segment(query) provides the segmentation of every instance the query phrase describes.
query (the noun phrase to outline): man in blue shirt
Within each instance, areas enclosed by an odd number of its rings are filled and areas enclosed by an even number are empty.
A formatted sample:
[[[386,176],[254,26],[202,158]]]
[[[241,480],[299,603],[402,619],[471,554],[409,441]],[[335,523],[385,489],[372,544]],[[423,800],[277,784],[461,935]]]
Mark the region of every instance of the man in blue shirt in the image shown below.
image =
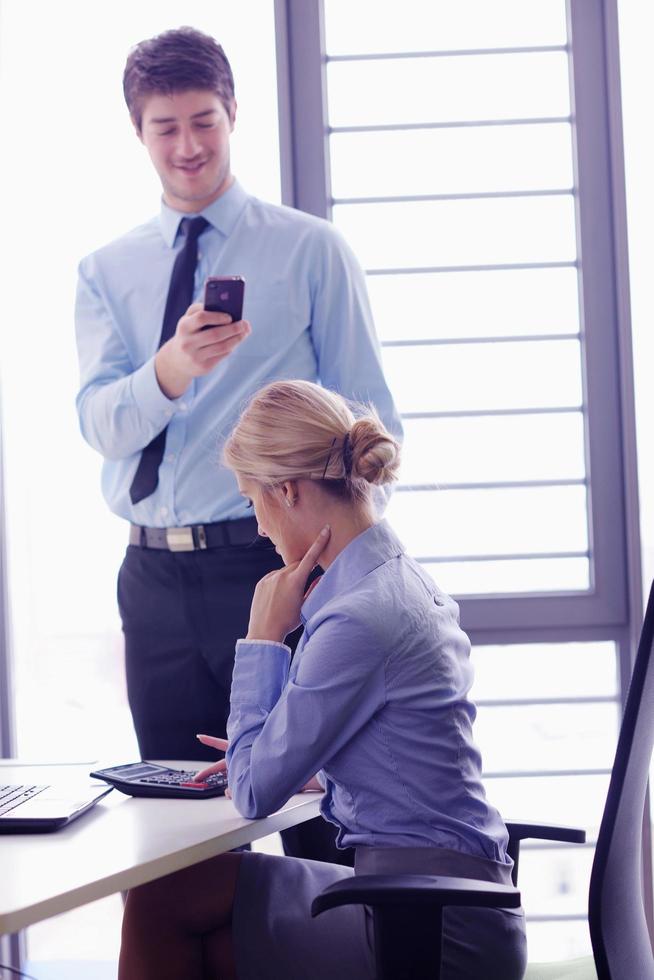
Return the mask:
[[[295,378],[317,381],[355,400],[374,403],[387,427],[398,435],[401,425],[384,379],[362,272],[345,242],[329,223],[289,208],[274,206],[249,196],[231,174],[229,149],[236,108],[232,72],[222,49],[213,39],[187,27],[141,42],[129,54],[124,76],[124,94],[136,132],[149,154],[163,186],[161,214],[82,260],[75,315],[81,376],[77,405],[83,437],[104,456],[102,490],[112,511],[130,522],[130,543],[119,575],[118,600],[124,629],[128,696],[143,758],[212,758],[195,739],[196,732],[225,732],[236,638],[245,635],[253,585],[280,562],[270,542],[260,539],[232,474],[219,464],[220,448],[250,395],[272,379]],[[208,275],[241,276],[245,281],[244,319],[233,324],[226,314],[206,313],[200,299]],[[168,329],[170,295],[190,243],[192,247],[192,303]],[[159,446],[153,469],[150,449]],[[149,465],[145,491],[140,478]]]

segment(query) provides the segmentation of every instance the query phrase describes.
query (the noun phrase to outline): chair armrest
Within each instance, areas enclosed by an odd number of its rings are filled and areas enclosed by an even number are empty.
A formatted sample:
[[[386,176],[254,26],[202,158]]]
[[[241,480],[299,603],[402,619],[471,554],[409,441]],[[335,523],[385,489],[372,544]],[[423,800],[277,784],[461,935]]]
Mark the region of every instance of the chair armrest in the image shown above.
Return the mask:
[[[509,842],[507,852],[514,862],[512,873],[513,884],[517,886],[520,849],[520,841],[526,839],[536,839],[575,843],[586,843],[586,833],[583,829],[558,825],[525,822],[505,821],[509,836]]]
[[[577,843],[584,843],[587,835],[583,829],[558,825],[524,822],[507,821],[506,826],[511,839],[520,840],[529,838]]]
[[[420,905],[440,908],[453,905],[504,908],[518,908],[521,903],[520,892],[512,886],[470,879],[428,875],[358,875],[335,882],[313,900],[311,911],[313,918],[327,909],[350,904],[362,904],[374,906]]]
[[[428,977],[438,980],[441,968],[442,916],[444,906],[470,906],[500,908],[516,908],[520,906],[520,893],[515,887],[476,880],[428,875],[358,875],[333,883],[312,901],[311,913],[314,917],[326,910],[345,905],[362,904],[372,907],[375,951],[375,977],[379,980],[423,980]]]

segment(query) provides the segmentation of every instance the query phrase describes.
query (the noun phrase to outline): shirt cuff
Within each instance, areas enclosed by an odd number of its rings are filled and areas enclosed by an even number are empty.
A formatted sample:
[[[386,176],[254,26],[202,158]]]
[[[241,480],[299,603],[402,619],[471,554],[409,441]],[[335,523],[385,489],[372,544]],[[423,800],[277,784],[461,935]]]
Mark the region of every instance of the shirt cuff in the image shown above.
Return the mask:
[[[259,640],[255,640],[239,639],[237,642],[237,649],[239,644],[247,644],[262,645],[280,647],[285,650],[288,651],[289,655],[292,653],[291,648],[286,644],[282,642],[263,639]]]
[[[272,641],[256,641],[238,640],[236,647],[236,653],[231,692],[230,702],[252,702],[265,711],[270,711],[278,701],[287,680],[292,650],[285,644]]]
[[[155,366],[153,357],[136,370],[131,376],[131,392],[136,405],[151,424],[158,427],[166,424],[177,411],[181,399],[170,399],[162,392],[156,377]]]

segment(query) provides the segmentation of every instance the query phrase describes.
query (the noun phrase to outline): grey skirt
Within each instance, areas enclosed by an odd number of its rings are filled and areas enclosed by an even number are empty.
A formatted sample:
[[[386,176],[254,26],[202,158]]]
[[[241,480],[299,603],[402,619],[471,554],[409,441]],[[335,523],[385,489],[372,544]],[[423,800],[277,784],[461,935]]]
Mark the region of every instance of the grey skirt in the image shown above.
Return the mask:
[[[312,920],[310,910],[312,899],[330,884],[355,874],[349,868],[318,862],[244,851],[236,891],[232,925],[238,980],[374,980],[372,916],[364,906],[333,908]],[[523,910],[447,908],[443,914],[442,980],[487,980],[490,975],[507,980],[521,980],[526,966],[526,945]],[[497,864],[433,847],[430,851],[430,867],[426,869],[424,849],[420,849],[422,873],[454,874],[498,881]],[[384,848],[362,856],[362,848],[357,853],[357,872],[374,873],[400,872],[396,855],[404,852],[408,858],[412,848],[385,852],[392,860],[392,870],[384,860]],[[409,860],[406,872],[414,870]]]

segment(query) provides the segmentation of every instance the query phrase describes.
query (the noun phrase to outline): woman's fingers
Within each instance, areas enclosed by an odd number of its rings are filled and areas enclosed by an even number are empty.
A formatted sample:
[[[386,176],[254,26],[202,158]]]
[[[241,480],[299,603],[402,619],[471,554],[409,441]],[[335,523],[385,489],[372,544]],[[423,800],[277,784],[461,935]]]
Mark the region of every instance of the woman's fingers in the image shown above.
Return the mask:
[[[324,788],[315,776],[314,776],[303,786],[301,792],[324,792]]]
[[[196,737],[201,743],[222,751],[227,751],[229,743],[226,739],[204,734],[197,734]]]
[[[329,525],[324,526],[317,537],[297,566],[300,575],[307,577],[318,562],[318,558],[324,550],[329,540],[331,532]]]
[[[225,759],[222,759],[217,762],[197,772],[193,778],[193,782],[200,782],[207,777],[216,773],[222,773],[226,772],[227,764]],[[221,751],[225,752],[229,744],[227,739],[203,734],[196,734],[197,739],[204,744]]]
[[[226,772],[226,761],[223,759],[197,772],[193,777],[193,782],[201,782],[208,777],[214,774]]]

